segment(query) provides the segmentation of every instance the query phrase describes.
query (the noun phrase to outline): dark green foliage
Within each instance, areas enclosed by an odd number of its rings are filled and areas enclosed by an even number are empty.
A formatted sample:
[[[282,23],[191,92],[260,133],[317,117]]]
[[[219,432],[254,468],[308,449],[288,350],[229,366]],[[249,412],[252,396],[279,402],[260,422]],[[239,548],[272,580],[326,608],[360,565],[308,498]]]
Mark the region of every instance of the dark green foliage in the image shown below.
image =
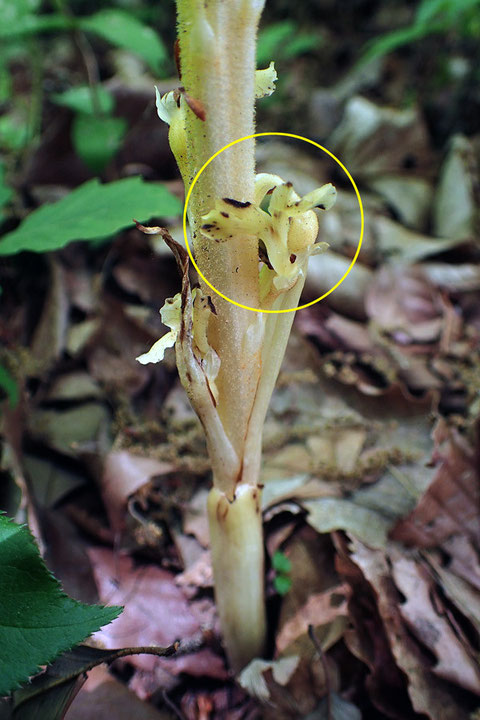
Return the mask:
[[[154,216],[171,216],[181,213],[181,202],[162,185],[153,183],[146,183],[139,177],[133,177],[102,185],[96,178],[77,188],[58,202],[44,205],[30,214],[16,230],[4,236],[0,243],[0,255],[10,255],[26,250],[41,252],[56,250],[63,247],[73,240],[87,240],[110,236],[133,223],[133,217],[143,222]]]
[[[58,582],[47,569],[40,555],[32,535],[27,527],[18,525],[4,516],[0,516],[0,596],[2,600],[0,607],[0,695],[4,695],[15,689],[31,675],[39,671],[39,666],[49,663],[60,653],[70,648],[118,616],[122,608],[90,606],[77,602],[64,594]]]

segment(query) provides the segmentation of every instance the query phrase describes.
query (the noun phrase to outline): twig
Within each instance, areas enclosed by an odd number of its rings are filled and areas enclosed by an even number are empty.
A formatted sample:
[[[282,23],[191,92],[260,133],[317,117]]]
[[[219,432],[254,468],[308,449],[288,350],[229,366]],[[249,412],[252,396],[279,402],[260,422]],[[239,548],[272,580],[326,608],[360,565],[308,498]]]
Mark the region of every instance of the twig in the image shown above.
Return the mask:
[[[76,24],[76,20],[69,7],[66,5],[65,0],[54,0],[60,13],[65,19],[69,25],[72,35],[85,67],[92,103],[92,105],[95,116],[101,116],[102,110],[99,98],[98,89],[100,82],[100,74],[97,61],[95,55],[85,34]]]
[[[162,693],[162,697],[165,703],[174,713],[179,719],[180,720],[185,720],[185,717],[181,711],[170,698],[169,698],[166,690],[165,689]]]
[[[326,658],[320,643],[319,642],[314,633],[313,625],[308,625],[308,635],[322,663],[325,677],[325,682],[327,693],[327,720],[332,720],[331,694],[330,679]]]

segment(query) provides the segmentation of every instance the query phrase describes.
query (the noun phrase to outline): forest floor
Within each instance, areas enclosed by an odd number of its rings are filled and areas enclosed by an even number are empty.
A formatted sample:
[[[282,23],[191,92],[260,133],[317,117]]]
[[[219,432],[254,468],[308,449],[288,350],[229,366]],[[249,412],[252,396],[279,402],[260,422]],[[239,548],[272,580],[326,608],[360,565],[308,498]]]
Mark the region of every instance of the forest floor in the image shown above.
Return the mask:
[[[215,612],[205,504],[210,470],[201,428],[180,385],[172,351],[161,365],[141,366],[134,359],[164,332],[157,311],[179,288],[179,278],[167,247],[131,227],[101,241],[74,242],[50,254],[26,252],[1,259],[1,361],[17,381],[18,402],[3,400],[1,508],[32,527],[48,565],[70,596],[83,601],[123,605],[122,616],[93,636],[101,648],[185,643],[179,657],[132,656],[92,670],[66,715],[67,720],[115,718],[165,719],[468,720],[480,719],[480,490],[480,262],[478,208],[480,185],[480,97],[473,83],[476,50],[460,38],[429,38],[359,68],[355,63],[365,40],[366,22],[336,12],[322,25],[305,15],[322,42],[319,52],[279,58],[279,90],[259,110],[259,131],[292,132],[314,139],[339,157],[358,185],[366,215],[361,255],[346,279],[329,297],[299,312],[265,427],[262,471],[270,661],[253,663],[235,682],[227,668]],[[291,180],[300,194],[331,180],[338,189],[338,203],[321,221],[321,236],[330,249],[313,259],[303,302],[322,296],[344,274],[359,243],[359,203],[345,172],[329,157],[305,143],[274,138],[258,143],[258,168]],[[61,197],[95,175],[76,153],[71,140],[73,112],[43,100],[39,137],[23,153],[3,149],[15,198],[3,219],[5,232],[13,230],[30,209]],[[100,53],[97,58],[103,82],[115,98],[115,116],[126,120],[129,131],[100,176],[108,182],[139,173],[147,180],[162,181],[182,202],[184,193],[169,151],[166,130],[157,118],[144,68],[128,66],[129,77]],[[17,92],[31,92],[29,71],[20,59],[11,68]],[[152,218],[180,239],[180,216]],[[60,82],[55,57],[47,62],[44,84]],[[374,5],[369,32],[385,29],[381,8]],[[74,54],[63,72],[75,82],[82,69]],[[160,82],[165,91],[179,83],[168,77]]]

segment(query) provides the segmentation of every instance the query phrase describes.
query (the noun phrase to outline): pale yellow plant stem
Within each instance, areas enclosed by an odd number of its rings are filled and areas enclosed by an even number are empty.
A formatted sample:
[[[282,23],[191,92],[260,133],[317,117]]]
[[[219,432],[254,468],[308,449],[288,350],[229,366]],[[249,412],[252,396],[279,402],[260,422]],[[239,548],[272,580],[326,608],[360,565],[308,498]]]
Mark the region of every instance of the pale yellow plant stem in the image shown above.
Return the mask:
[[[263,654],[265,639],[264,577],[264,557],[258,474],[249,472],[246,485],[243,476],[248,429],[261,372],[264,319],[261,314],[242,309],[214,295],[205,285],[203,291],[211,295],[216,310],[210,320],[208,339],[220,358],[220,368],[216,383],[218,394],[216,409],[225,434],[237,457],[233,467],[221,470],[222,458],[212,457],[214,487],[209,495],[208,508],[216,598],[227,651],[232,668],[237,672],[254,657]],[[188,184],[207,160],[228,143],[254,133],[254,83],[257,27],[264,0],[177,0],[182,82],[188,95],[202,106],[206,119],[200,119],[191,110],[186,113]],[[224,242],[213,243],[201,234],[202,217],[213,208],[216,199],[231,198],[243,202],[253,200],[255,172],[254,141],[246,140],[234,146],[218,156],[201,176],[194,189],[188,209],[196,260],[201,271],[216,288],[232,299],[252,308],[260,305],[258,274],[258,241],[251,237],[237,235]],[[215,443],[210,436],[209,445],[210,454],[215,456]],[[260,456],[248,466],[259,468]],[[254,452],[261,453],[261,442]]]

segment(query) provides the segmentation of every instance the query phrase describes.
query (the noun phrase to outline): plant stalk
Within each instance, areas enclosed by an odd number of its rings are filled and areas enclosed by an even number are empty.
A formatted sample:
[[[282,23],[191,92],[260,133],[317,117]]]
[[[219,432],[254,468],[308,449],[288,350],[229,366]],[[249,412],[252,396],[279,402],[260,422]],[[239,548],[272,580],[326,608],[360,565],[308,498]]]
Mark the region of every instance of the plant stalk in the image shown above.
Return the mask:
[[[238,673],[252,658],[263,656],[266,627],[264,603],[264,571],[262,517],[260,502],[260,489],[243,483],[237,489],[235,498],[231,503],[224,493],[214,486],[208,495],[208,512],[212,558],[215,582],[215,597],[230,663],[233,670]]]
[[[216,410],[224,431],[238,459],[228,487],[214,471],[214,486],[209,495],[208,508],[216,599],[227,651],[232,668],[237,672],[254,657],[263,654],[265,642],[264,575],[264,557],[260,500],[260,491],[257,487],[261,448],[255,448],[259,458],[248,466],[258,468],[256,473],[249,472],[247,484],[242,477],[249,423],[260,378],[264,321],[261,314],[240,308],[214,295],[215,313],[209,321],[208,339],[221,361],[216,384],[218,391]],[[186,115],[187,158],[188,176],[185,182],[190,183],[198,170],[214,153],[232,141],[254,133],[256,46],[257,25],[264,0],[212,0],[207,4],[200,0],[178,0],[177,5],[182,82],[189,97],[201,103],[205,113],[204,121],[190,111]],[[254,142],[247,139],[219,155],[199,178],[190,201],[189,216],[197,265],[209,281],[226,296],[249,307],[259,307],[258,268],[258,240],[239,234],[212,248],[212,242],[200,233],[202,219],[214,206],[217,199],[228,197],[243,202],[253,200],[255,173]],[[214,447],[210,440],[209,451],[215,468]],[[211,295],[211,290],[204,286],[204,292]]]
[[[161,233],[176,257],[182,276],[182,290],[161,309],[162,320],[171,330],[138,360],[143,363],[161,361],[165,348],[175,344],[180,379],[204,427],[213,473],[213,487],[207,500],[216,599],[229,662],[236,673],[265,649],[266,631],[260,473],[263,424],[287,344],[295,312],[287,312],[298,305],[310,255],[323,249],[317,242],[318,222],[313,208],[328,209],[335,200],[335,189],[328,184],[300,198],[291,184],[272,174],[255,175],[254,141],[250,139],[239,142],[219,154],[200,175],[191,193],[188,214],[197,266],[216,289],[235,302],[253,308],[276,311],[272,314],[244,309],[213,294],[206,283],[195,289],[190,288],[187,252],[160,227],[146,230]],[[160,117],[170,124],[169,139],[187,190],[199,171],[212,156],[228,144],[253,134],[255,98],[273,93],[276,73],[272,62],[267,69],[255,72],[257,27],[264,0],[177,0],[180,70],[183,87],[156,100]]]

